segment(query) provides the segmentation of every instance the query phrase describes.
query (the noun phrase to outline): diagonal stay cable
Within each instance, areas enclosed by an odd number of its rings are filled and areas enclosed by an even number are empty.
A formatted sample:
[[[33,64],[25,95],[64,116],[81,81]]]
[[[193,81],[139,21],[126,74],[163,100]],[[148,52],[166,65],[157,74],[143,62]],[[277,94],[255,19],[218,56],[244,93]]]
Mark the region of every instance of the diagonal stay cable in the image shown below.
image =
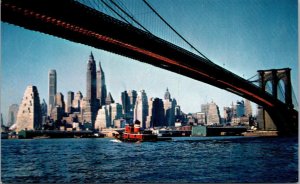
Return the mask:
[[[158,16],[170,29],[171,29],[186,43],[198,53],[207,60],[211,62],[208,58],[197,49],[190,43],[180,34],[162,17],[149,3],[145,0],[142,1]]]
[[[294,103],[294,106],[295,104],[298,108],[298,101],[297,97],[293,88],[293,85],[292,87],[292,98],[294,99],[292,99]]]
[[[132,20],[147,32],[151,34],[151,32],[142,25],[136,20],[135,20],[133,16],[130,15],[122,8],[116,3],[112,0],[109,1],[113,4],[120,10],[125,14]]]
[[[99,0],[112,11],[117,15],[128,24],[132,25],[131,24],[130,22],[129,22],[121,15],[116,11],[109,5],[103,0]]]
[[[255,75],[247,79],[249,81],[254,78],[258,76],[258,74],[255,74]]]

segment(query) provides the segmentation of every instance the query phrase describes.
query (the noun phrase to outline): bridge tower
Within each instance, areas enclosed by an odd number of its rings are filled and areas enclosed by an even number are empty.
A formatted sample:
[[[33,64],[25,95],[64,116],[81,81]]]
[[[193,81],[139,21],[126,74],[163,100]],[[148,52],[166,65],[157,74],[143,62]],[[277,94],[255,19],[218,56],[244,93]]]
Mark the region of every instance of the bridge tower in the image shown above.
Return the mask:
[[[288,108],[288,109],[292,110],[294,107],[292,100],[292,95],[291,74],[291,69],[289,68],[284,68],[282,69],[258,70],[259,80],[259,84],[262,90],[266,92],[266,86],[269,81],[271,84],[272,93],[271,94],[274,98],[278,99],[278,88],[280,84],[281,79],[284,85],[284,89],[285,95],[284,102]],[[258,113],[257,117],[258,123],[258,128],[262,130],[277,130],[277,128],[269,113],[262,106],[258,106]]]

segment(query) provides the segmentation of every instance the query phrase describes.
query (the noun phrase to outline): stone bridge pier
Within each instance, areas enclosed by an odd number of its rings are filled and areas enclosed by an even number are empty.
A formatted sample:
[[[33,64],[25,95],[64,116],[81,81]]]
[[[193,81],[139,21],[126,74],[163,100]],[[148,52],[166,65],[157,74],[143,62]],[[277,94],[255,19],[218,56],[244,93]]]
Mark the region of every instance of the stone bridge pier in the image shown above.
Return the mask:
[[[259,84],[262,90],[266,92],[266,86],[268,83],[271,84],[271,90],[270,94],[275,98],[278,99],[278,90],[280,87],[279,85],[283,84],[284,92],[284,98],[282,101],[278,100],[274,107],[266,107],[258,106],[258,115],[257,113],[258,129],[261,130],[277,130],[283,133],[289,133],[298,131],[298,118],[297,111],[294,110],[294,106],[292,100],[292,96],[291,73],[291,68],[284,68],[282,69],[258,70],[259,78]]]

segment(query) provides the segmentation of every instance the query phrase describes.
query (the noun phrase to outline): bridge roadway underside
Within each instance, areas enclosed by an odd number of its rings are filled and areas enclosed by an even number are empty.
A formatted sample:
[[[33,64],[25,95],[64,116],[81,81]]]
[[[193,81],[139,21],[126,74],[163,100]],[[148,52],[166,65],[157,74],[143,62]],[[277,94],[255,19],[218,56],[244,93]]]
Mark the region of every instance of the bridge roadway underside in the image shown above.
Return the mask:
[[[157,37],[95,10],[90,8],[75,1],[69,0],[54,1],[52,0],[3,0],[1,4],[2,16],[2,21],[17,25],[32,30],[41,32],[63,38],[71,41],[88,45],[124,56],[162,68],[206,83],[231,92],[248,99],[264,107],[270,114],[279,131],[288,132],[295,129],[292,125],[291,121],[298,121],[298,111],[287,109],[286,105],[274,98],[246,80],[219,66],[205,59],[168,42]]]

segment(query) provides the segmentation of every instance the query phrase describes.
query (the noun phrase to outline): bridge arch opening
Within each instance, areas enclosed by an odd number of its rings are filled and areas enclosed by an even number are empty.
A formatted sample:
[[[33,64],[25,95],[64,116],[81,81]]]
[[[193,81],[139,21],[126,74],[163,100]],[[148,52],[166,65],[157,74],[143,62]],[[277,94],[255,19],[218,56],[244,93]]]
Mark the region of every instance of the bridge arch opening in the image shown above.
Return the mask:
[[[266,82],[265,85],[265,91],[270,94],[272,95],[273,94],[272,85],[272,81],[270,80]]]
[[[285,103],[286,102],[285,97],[285,89],[286,91],[285,87],[286,85],[284,81],[283,80],[282,78],[281,81],[280,79],[277,85],[277,98],[281,101]]]

